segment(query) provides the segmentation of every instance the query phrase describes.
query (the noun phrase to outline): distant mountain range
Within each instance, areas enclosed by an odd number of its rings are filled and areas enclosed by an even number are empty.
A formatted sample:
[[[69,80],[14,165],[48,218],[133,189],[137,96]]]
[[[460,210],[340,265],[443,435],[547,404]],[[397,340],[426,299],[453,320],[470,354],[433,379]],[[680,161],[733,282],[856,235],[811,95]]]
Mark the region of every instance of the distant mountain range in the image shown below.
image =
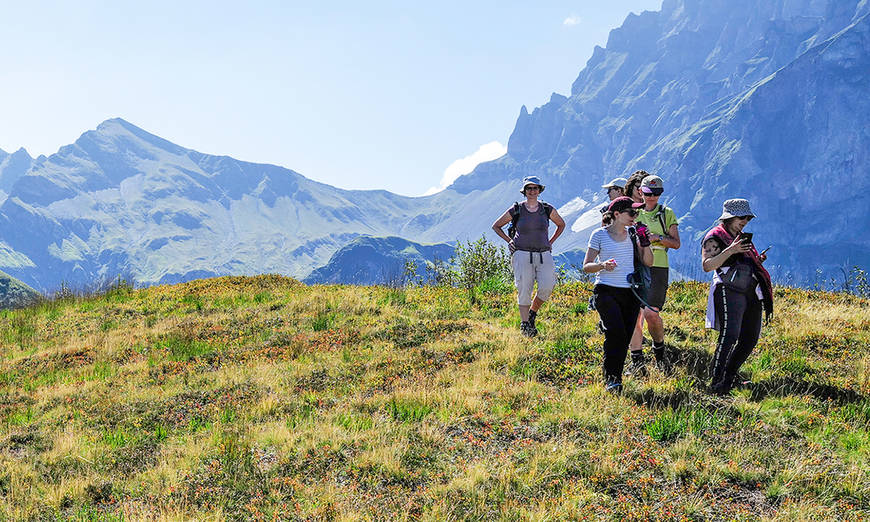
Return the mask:
[[[43,292],[62,285],[89,286],[94,280],[123,275],[141,283],[177,282],[203,276],[276,272],[304,279],[341,249],[361,236],[392,236],[422,244],[446,243],[489,235],[491,222],[520,197],[517,180],[534,172],[548,184],[543,198],[557,207],[570,226],[557,245],[556,253],[582,249],[599,220],[603,181],[642,168],[665,178],[665,201],[678,212],[684,247],[672,253],[672,265],[683,273],[697,273],[700,237],[719,214],[724,198],[748,197],[759,217],[750,226],[761,246],[774,245],[769,263],[776,276],[798,282],[810,280],[818,270],[850,265],[870,266],[870,237],[862,232],[870,222],[865,171],[870,164],[870,96],[870,2],[854,0],[665,0],[660,11],[629,16],[621,27],[612,31],[605,48],[597,47],[567,96],[554,94],[548,103],[530,112],[523,106],[504,157],[481,165],[440,194],[412,199],[382,191],[349,191],[314,182],[289,169],[199,153],[168,142],[121,119],[108,120],[49,157],[32,158],[24,151],[0,155],[0,269]]]
[[[326,265],[315,270],[303,280],[307,284],[405,284],[405,262],[412,262],[416,265],[418,275],[425,277],[427,264],[436,260],[447,261],[454,253],[454,247],[447,244],[422,245],[397,237],[376,238],[364,236],[356,239],[336,252]]]
[[[430,245],[420,244],[397,237],[378,238],[363,236],[356,239],[335,253],[325,265],[315,270],[302,281],[308,284],[404,284],[410,282],[405,271],[405,262],[412,262],[416,267],[416,275],[427,283],[430,275],[427,271],[427,267],[437,261],[449,262],[455,253],[455,245],[442,243]],[[573,273],[581,271],[585,252],[579,249],[558,254],[554,258],[555,265]]]

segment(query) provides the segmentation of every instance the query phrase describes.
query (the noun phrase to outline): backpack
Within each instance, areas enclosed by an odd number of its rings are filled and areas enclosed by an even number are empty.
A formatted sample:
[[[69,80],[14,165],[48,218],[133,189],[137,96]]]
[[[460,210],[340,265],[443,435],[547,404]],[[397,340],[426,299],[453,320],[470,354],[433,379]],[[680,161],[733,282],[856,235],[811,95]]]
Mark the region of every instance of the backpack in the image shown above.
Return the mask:
[[[752,265],[741,258],[733,265],[729,269],[727,273],[723,272],[720,267],[717,271],[723,284],[728,288],[739,293],[750,294],[754,292],[759,282],[754,273],[754,269]]]
[[[519,219],[521,213],[520,208],[520,202],[516,202],[509,211],[511,222],[508,228],[507,233],[512,240],[516,234],[516,225]],[[553,209],[552,205],[551,205],[542,201],[538,204],[543,207],[543,209],[548,219],[550,216]]]
[[[650,268],[643,263],[640,253],[640,247],[635,232],[631,231],[630,236],[633,244],[634,264],[634,271],[627,276],[627,280],[631,286],[632,291],[644,307],[651,308],[646,302],[651,284],[651,273]]]

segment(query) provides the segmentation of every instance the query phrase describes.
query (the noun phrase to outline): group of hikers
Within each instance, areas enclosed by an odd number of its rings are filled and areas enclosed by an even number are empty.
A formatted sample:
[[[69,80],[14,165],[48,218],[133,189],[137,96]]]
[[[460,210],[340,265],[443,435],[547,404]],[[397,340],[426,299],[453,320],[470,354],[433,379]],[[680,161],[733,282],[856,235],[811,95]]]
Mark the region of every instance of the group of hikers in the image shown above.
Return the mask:
[[[679,222],[674,211],[660,202],[665,183],[660,177],[639,169],[628,178],[617,178],[604,185],[610,201],[601,211],[601,225],[590,236],[582,268],[584,272],[596,275],[590,305],[600,316],[599,328],[604,332],[603,371],[605,391],[621,393],[623,373],[641,377],[648,376],[647,361],[642,348],[644,322],[651,341],[655,366],[667,374],[672,370],[672,358],[666,347],[661,312],[665,305],[669,280],[668,250],[680,248]],[[742,231],[754,216],[747,199],[726,199],[716,225],[707,232],[702,242],[701,261],[704,272],[713,272],[709,291],[705,327],[718,330],[718,339],[712,364],[710,390],[724,396],[735,386],[739,369],[757,344],[761,329],[763,311],[768,318],[773,310],[772,287],[769,274],[763,266],[767,251],[757,252],[750,234]],[[546,187],[536,175],[523,178],[521,191],[526,200],[512,206],[494,222],[493,229],[508,245],[517,292],[521,333],[529,338],[537,335],[536,318],[541,307],[549,298],[557,280],[551,247],[565,229],[565,221],[554,207],[538,199]],[[555,233],[549,235],[550,221],[556,225]],[[625,364],[628,351],[632,358],[627,368]],[[506,234],[503,227],[510,224]]]

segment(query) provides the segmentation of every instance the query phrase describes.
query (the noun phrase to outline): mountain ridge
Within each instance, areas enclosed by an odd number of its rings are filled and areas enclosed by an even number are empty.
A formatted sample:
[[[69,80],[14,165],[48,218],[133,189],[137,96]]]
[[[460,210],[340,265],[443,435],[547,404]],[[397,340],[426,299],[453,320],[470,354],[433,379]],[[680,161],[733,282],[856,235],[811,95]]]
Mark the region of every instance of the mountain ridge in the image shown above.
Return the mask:
[[[49,290],[61,283],[84,284],[95,278],[126,274],[145,284],[184,280],[193,276],[274,272],[303,278],[358,236],[395,236],[422,243],[468,240],[490,233],[491,222],[520,197],[517,183],[527,174],[541,175],[547,187],[544,198],[559,209],[568,225],[554,252],[581,249],[600,222],[601,182],[642,168],[665,178],[665,201],[680,216],[684,247],[671,253],[672,267],[684,274],[696,273],[700,237],[717,217],[723,199],[748,196],[759,218],[750,225],[759,241],[774,245],[769,263],[777,275],[804,284],[820,269],[839,270],[845,264],[870,265],[870,241],[852,232],[855,220],[831,211],[846,203],[847,195],[870,189],[858,173],[870,165],[870,140],[863,124],[870,116],[866,95],[867,22],[870,6],[866,0],[666,0],[661,10],[629,15],[622,26],[611,31],[606,47],[597,47],[566,96],[555,93],[539,108],[521,107],[504,157],[482,164],[436,195],[411,198],[382,191],[347,191],[310,180],[291,169],[205,154],[176,145],[119,118],[108,120],[50,157],[41,157],[10,186],[9,196],[0,205],[0,268],[38,289]],[[851,207],[870,216],[867,204],[861,198]]]

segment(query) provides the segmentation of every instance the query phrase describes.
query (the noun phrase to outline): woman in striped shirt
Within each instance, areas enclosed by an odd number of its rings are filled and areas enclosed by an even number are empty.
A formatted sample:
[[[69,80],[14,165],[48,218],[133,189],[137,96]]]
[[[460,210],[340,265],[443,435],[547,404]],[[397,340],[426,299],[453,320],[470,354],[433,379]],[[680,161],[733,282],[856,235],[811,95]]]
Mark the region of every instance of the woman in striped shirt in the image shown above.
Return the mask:
[[[629,234],[633,229],[638,209],[644,203],[634,203],[630,197],[620,197],[612,201],[604,215],[606,225],[594,231],[590,238],[583,266],[584,272],[597,274],[593,292],[596,308],[601,318],[605,336],[603,361],[605,388],[608,392],[619,393],[622,389],[622,374],[629,343],[640,309],[640,303],[632,292],[628,276],[634,272],[635,247],[644,265],[649,266],[653,265],[653,255],[644,226],[637,230],[637,247]]]

